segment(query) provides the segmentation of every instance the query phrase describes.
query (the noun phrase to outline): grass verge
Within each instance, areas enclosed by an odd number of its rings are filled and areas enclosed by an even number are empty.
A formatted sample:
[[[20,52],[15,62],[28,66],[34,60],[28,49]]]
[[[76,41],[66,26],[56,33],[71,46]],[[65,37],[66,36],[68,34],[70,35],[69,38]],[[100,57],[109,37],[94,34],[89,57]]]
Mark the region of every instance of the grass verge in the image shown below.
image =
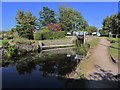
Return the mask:
[[[88,45],[89,43],[92,48],[93,48],[97,46],[99,41],[101,40],[98,38],[96,38],[88,42]]]
[[[118,42],[119,40],[120,42],[120,39],[118,38],[116,38],[106,37],[107,40],[110,41],[114,40]]]
[[[113,43],[109,48],[110,52],[116,60],[120,60],[120,50],[119,52],[120,48],[118,47],[118,43]]]
[[[120,60],[120,47],[119,49],[120,38],[115,38],[107,37],[105,38],[109,41],[113,41],[112,40],[116,41],[114,44],[113,42],[109,48],[110,52],[111,55],[112,53],[112,55],[115,59],[116,60]]]

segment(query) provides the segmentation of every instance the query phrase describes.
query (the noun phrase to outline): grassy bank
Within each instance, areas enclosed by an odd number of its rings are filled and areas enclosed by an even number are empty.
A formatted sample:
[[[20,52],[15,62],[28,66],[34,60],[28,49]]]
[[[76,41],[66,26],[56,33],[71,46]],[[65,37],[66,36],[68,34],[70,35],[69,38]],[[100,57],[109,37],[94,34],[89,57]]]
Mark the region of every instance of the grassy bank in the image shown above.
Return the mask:
[[[114,57],[116,60],[120,60],[120,50],[119,52],[120,48],[118,47],[118,43],[116,43],[112,44],[109,48],[110,52]]]
[[[90,46],[94,48],[95,47],[99,44],[97,43],[101,40],[98,38],[96,38],[92,40],[87,43],[91,45]]]
[[[118,42],[120,42],[120,39],[118,38],[116,38],[106,37],[107,40],[110,41],[114,40]]]
[[[120,49],[118,43],[119,45],[120,39],[118,38],[111,38],[107,37],[106,39],[109,41],[113,41],[112,40],[116,41],[114,44],[113,42],[109,48],[110,52],[115,59],[116,60],[120,60]]]

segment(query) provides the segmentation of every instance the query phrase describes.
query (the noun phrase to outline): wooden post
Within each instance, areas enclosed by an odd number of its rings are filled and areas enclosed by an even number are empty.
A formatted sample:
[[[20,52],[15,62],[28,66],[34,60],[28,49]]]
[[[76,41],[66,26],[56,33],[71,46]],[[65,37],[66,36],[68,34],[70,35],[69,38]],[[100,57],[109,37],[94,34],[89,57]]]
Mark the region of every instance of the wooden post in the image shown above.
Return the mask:
[[[84,45],[85,43],[85,31],[84,34],[84,39],[83,37],[84,41]]]

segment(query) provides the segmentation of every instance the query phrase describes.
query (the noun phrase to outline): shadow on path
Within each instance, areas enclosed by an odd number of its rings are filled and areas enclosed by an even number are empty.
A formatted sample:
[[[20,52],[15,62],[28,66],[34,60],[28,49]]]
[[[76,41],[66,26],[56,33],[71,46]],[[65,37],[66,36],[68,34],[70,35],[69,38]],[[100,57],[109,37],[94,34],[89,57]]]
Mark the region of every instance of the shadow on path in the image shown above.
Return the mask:
[[[87,83],[86,81],[86,86],[89,88],[118,88],[119,87],[120,89],[120,85],[118,85],[120,80],[120,74],[114,75],[113,75],[111,70],[106,70],[102,68],[98,65],[96,65],[98,64],[94,65],[95,69],[97,69],[97,72],[93,72],[93,74],[89,74],[88,78],[89,76],[89,79]]]
[[[89,80],[87,79],[66,79],[66,85],[65,83],[66,88],[120,88],[120,84],[119,86],[120,80],[120,74],[114,75],[111,73],[111,70],[106,70],[102,68],[98,65],[95,65],[95,68],[99,71],[92,73],[94,74],[89,74]]]

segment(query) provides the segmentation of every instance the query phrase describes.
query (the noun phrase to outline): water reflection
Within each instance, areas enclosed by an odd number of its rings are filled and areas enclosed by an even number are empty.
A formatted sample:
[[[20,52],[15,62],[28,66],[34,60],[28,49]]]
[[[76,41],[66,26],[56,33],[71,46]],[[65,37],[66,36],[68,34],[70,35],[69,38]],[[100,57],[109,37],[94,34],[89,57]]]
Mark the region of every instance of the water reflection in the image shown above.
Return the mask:
[[[37,55],[39,53],[36,53],[36,55],[34,57],[30,55],[26,56],[28,57],[23,57],[15,61],[16,60],[12,60],[15,62],[4,62],[3,60],[3,67],[14,66],[15,66],[17,71],[18,71],[19,74],[24,74],[29,73],[29,74],[33,72],[34,70],[38,70],[42,72],[43,74],[43,76],[47,76],[52,74],[65,75],[73,71],[77,64],[77,62],[78,61],[74,60],[75,55],[70,56],[72,57],[67,57],[67,55],[65,54],[55,54],[43,56],[39,57],[41,56]]]
[[[65,75],[69,73],[74,70],[74,69],[77,65],[77,64],[81,58],[79,54],[77,54],[71,50],[69,49],[70,50],[61,50],[61,53],[60,50],[56,52],[57,51],[52,52],[50,51],[38,53],[29,53],[28,55],[21,57],[14,58],[8,59],[3,60],[2,65],[2,67],[6,67],[7,68],[9,66],[15,66],[17,71],[18,71],[19,74],[24,74],[29,73],[29,74],[33,72],[34,70],[38,70],[43,72],[43,76],[51,75],[52,74]],[[64,53],[62,52],[64,51]]]
[[[23,82],[26,77],[31,77],[36,83],[36,81],[43,84],[43,82],[41,79],[45,77],[48,79],[44,81],[44,82],[48,83],[49,76],[56,77],[58,81],[58,79],[62,76],[66,76],[64,75],[71,73],[75,68],[79,62],[80,60],[77,56],[76,58],[76,53],[69,49],[70,50],[61,50],[52,52],[50,51],[38,53],[30,53],[25,56],[12,58],[10,59],[4,59],[2,63],[3,71],[3,78],[5,82],[5,83],[10,82],[11,82],[10,78],[14,78],[15,83],[16,82],[20,82],[19,81]],[[30,79],[25,83],[34,83],[30,81],[32,79]],[[60,80],[59,82],[55,81],[55,83],[60,83]],[[7,85],[9,86],[8,84],[3,84],[6,85],[5,88]],[[14,72],[11,70],[15,69]],[[28,75],[29,73],[29,76],[25,76]],[[30,86],[30,85],[31,84],[27,85]],[[8,75],[9,73],[9,77]],[[27,87],[26,85],[25,87]],[[15,78],[16,77],[18,78]],[[40,78],[40,81],[39,79]]]

